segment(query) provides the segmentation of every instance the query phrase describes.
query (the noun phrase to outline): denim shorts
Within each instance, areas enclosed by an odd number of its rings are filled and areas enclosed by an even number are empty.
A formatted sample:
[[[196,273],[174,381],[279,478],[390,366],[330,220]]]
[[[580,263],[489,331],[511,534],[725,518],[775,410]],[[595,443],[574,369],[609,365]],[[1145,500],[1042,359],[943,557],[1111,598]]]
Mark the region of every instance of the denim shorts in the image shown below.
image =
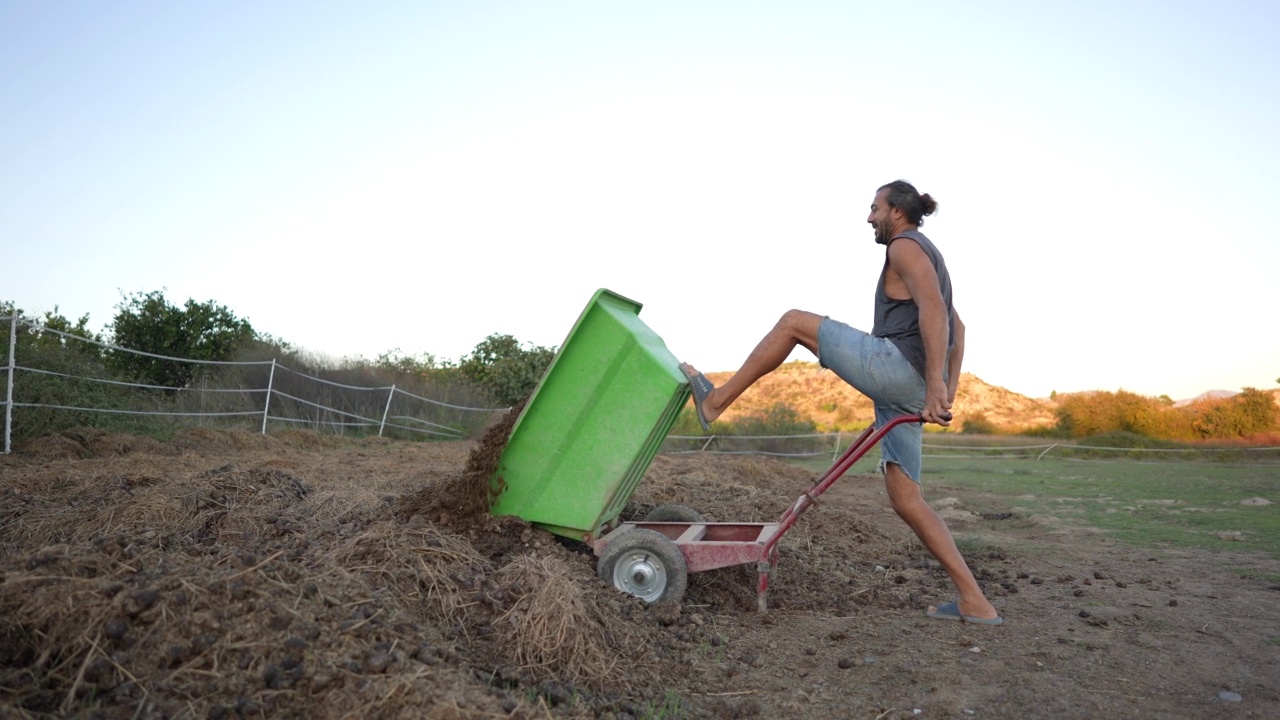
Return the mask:
[[[839,377],[872,400],[878,427],[899,416],[920,414],[925,406],[925,381],[892,341],[884,338],[877,338],[841,322],[824,317],[818,332],[818,356],[820,365],[831,370]],[[920,483],[922,428],[921,423],[901,423],[880,440],[882,463],[897,463],[913,481]]]

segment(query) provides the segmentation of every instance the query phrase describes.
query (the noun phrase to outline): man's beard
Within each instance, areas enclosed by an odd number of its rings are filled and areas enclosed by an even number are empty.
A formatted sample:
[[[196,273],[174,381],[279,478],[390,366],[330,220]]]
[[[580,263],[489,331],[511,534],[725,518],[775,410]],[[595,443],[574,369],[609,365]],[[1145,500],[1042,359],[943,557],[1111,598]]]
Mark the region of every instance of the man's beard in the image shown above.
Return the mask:
[[[878,244],[887,245],[892,236],[892,224],[886,221],[882,221],[874,224],[875,236],[875,242]]]

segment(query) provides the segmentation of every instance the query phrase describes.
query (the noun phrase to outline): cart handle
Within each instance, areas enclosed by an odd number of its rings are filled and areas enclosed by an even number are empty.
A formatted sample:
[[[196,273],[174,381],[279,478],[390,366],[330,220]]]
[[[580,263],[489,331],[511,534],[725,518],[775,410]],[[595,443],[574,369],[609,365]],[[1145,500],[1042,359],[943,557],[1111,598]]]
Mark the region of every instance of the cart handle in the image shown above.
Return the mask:
[[[777,543],[785,532],[792,527],[800,515],[816,502],[816,498],[823,493],[887,434],[894,428],[905,423],[922,423],[926,422],[920,414],[900,416],[889,421],[881,428],[870,426],[842,453],[836,462],[816,480],[813,486],[796,500],[784,513],[778,521],[778,529],[764,546],[762,558],[771,559]],[[949,412],[944,420],[951,420]]]

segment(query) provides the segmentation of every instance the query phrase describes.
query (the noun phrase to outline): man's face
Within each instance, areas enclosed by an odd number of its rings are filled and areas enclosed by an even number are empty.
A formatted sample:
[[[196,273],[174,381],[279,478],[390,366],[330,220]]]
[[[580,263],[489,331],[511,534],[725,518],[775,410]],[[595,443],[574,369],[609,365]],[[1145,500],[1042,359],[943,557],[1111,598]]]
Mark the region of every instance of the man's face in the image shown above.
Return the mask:
[[[879,244],[887,244],[892,237],[893,223],[891,209],[887,201],[888,189],[884,189],[877,193],[871,206],[871,211],[866,222],[872,225],[875,232],[875,242]]]

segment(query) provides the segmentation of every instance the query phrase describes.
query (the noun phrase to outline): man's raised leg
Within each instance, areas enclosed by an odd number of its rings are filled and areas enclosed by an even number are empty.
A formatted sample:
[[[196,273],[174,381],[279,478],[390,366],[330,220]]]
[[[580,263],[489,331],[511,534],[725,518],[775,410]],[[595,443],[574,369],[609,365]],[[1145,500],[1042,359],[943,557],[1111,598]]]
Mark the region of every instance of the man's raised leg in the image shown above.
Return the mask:
[[[818,333],[823,317],[814,313],[798,310],[790,310],[781,317],[774,327],[756,346],[737,372],[721,386],[715,388],[707,395],[702,403],[702,415],[709,422],[714,421],[749,387],[756,381],[781,365],[797,345],[803,346],[818,356]],[[699,372],[692,366],[685,362],[681,367],[686,374],[692,376]]]

